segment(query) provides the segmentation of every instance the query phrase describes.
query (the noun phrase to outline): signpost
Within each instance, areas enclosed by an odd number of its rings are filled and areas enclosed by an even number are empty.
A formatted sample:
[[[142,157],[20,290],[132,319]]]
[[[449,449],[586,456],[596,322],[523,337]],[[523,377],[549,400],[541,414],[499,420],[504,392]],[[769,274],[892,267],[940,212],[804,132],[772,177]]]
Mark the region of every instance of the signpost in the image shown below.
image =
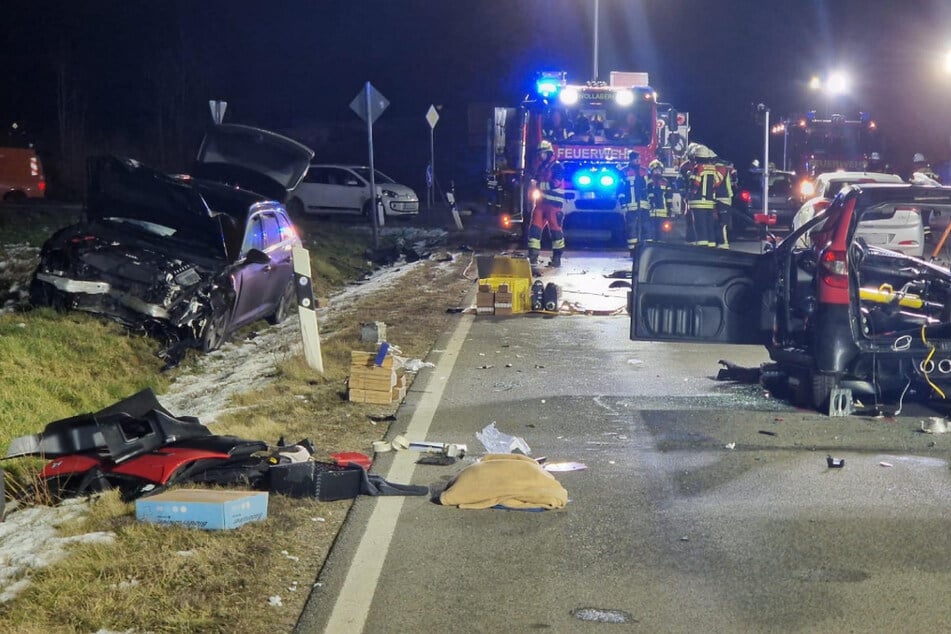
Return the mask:
[[[425,117],[430,127],[430,162],[427,174],[427,209],[431,210],[434,203],[434,189],[433,185],[435,172],[434,161],[434,129],[439,119],[439,115],[434,105],[430,105]]]
[[[221,124],[228,104],[226,101],[216,100],[209,100],[209,104],[213,121],[217,125]]]
[[[374,157],[372,127],[375,121],[389,105],[388,100],[373,87],[369,81],[365,84],[364,90],[356,96],[350,104],[350,108],[362,119],[367,123],[371,202],[371,211],[374,247],[379,247],[379,229],[384,223],[384,219],[378,199],[375,178]]]

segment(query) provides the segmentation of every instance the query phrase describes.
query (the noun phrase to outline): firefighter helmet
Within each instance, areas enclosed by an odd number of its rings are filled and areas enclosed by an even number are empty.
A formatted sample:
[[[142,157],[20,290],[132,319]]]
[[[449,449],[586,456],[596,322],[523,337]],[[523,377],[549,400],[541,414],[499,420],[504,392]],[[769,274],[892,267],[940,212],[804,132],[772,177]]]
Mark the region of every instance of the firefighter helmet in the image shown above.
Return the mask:
[[[541,153],[544,152],[553,152],[553,146],[550,141],[546,140],[544,140],[539,143],[537,150]]]
[[[913,163],[925,163],[926,159],[922,153],[915,153],[913,157]]]
[[[658,159],[654,159],[649,163],[648,167],[649,171],[653,172],[653,171],[658,169],[662,171],[664,167],[663,163]]]
[[[701,158],[706,159],[715,158],[716,154],[707,146],[698,144],[698,146],[695,150],[693,156],[697,158]]]

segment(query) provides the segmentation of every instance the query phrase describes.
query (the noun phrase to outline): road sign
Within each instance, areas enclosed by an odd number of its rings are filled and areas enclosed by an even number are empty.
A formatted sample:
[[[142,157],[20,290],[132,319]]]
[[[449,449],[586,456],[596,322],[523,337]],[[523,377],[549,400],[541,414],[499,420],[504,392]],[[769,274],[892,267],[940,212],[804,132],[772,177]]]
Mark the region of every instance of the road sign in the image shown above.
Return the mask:
[[[350,104],[350,108],[362,119],[371,124],[376,120],[389,105],[388,100],[380,93],[367,81],[364,90],[357,95]]]
[[[426,114],[425,117],[432,130],[436,125],[439,119],[439,115],[435,107],[431,105]]]
[[[226,101],[216,100],[209,100],[209,104],[213,121],[217,125],[221,124],[228,104]]]

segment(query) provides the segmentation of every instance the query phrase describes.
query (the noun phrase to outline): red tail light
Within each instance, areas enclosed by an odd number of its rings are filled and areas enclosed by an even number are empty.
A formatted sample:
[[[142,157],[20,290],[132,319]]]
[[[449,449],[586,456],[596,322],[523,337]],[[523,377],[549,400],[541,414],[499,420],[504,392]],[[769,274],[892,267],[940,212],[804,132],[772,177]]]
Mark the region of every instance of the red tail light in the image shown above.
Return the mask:
[[[751,202],[751,194],[749,190],[742,190],[740,193],[740,200],[747,204]]]
[[[760,224],[770,226],[777,224],[777,216],[772,213],[765,214],[761,213],[755,213],[753,217],[755,224]]]
[[[46,183],[44,180],[40,180],[38,184],[38,190],[41,192],[45,192],[46,188]]]
[[[820,256],[820,265],[823,271],[822,280],[828,285],[835,288],[848,288],[848,268],[845,251],[831,250],[824,250]]]
[[[673,228],[673,223],[669,220],[664,220],[661,224],[661,231],[665,233],[671,232]]]

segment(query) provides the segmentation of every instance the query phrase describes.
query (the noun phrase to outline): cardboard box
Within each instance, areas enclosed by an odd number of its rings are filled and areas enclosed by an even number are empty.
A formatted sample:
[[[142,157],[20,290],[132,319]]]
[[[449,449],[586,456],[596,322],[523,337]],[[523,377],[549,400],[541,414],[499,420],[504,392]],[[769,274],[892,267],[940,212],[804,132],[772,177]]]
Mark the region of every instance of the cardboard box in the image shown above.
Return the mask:
[[[174,524],[207,530],[218,530],[235,528],[249,522],[267,519],[268,496],[266,492],[217,489],[176,489],[136,500],[136,519],[141,521],[165,524]]]
[[[349,388],[348,397],[351,402],[356,402],[360,403],[384,405],[392,403],[392,389],[380,390],[372,390],[353,388]]]
[[[377,390],[388,390],[397,384],[398,377],[395,371],[382,368],[359,368],[355,369],[351,369],[351,373],[347,384],[351,388]]]
[[[321,501],[330,501],[355,498],[361,491],[363,474],[363,470],[360,466],[330,464],[330,463],[312,461],[275,465],[269,469],[271,491],[292,497],[316,498]]]
[[[477,256],[477,263],[480,289],[486,286],[496,293],[493,309],[494,314],[509,314],[524,313],[530,311],[531,307],[530,289],[531,285],[531,268],[527,259],[498,256]],[[498,311],[498,293],[503,293],[502,307],[503,313]],[[482,314],[479,310],[480,305],[477,300],[477,313]],[[512,295],[510,301],[506,294]],[[510,310],[506,305],[511,304]]]

